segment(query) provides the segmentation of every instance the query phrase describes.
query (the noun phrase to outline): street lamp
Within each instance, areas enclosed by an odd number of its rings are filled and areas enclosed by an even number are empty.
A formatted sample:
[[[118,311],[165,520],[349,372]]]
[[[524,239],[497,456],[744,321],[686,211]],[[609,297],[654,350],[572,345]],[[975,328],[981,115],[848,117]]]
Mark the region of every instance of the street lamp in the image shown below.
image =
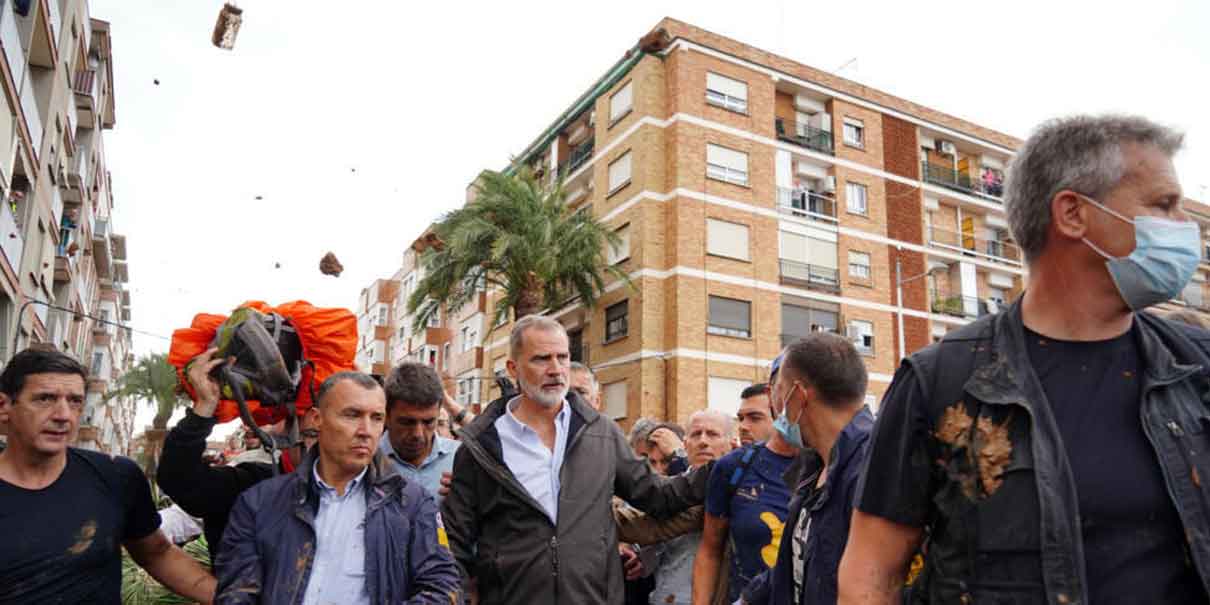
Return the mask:
[[[896,273],[897,319],[898,335],[898,345],[901,359],[906,358],[903,312],[903,297],[902,288],[903,284],[927,277],[941,271],[950,268],[948,264],[937,261],[930,261],[926,272],[906,278],[902,278],[901,257],[897,254],[895,267]],[[897,247],[898,251],[902,253],[902,247]]]

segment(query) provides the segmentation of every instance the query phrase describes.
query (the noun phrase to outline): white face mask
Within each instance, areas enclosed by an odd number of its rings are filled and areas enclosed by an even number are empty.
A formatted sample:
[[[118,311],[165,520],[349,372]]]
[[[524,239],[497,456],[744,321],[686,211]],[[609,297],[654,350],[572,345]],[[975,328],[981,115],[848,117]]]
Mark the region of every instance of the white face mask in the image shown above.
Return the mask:
[[[1149,216],[1139,216],[1131,220],[1087,196],[1077,194],[1092,205],[1116,218],[1134,225],[1136,246],[1128,257],[1112,257],[1086,238],[1082,241],[1106,259],[1107,268],[1124,302],[1133,310],[1140,310],[1176,297],[1190,281],[1199,264],[1201,255],[1201,238],[1197,223],[1190,221],[1179,221]]]

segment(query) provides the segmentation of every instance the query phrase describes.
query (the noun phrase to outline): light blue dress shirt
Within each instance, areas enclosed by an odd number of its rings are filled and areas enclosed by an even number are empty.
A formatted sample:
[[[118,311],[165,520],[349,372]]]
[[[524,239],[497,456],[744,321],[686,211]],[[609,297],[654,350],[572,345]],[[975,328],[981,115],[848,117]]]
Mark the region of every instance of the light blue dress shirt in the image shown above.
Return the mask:
[[[505,413],[496,420],[494,424],[501,441],[502,454],[505,464],[525,489],[543,508],[553,523],[557,524],[558,502],[560,486],[559,476],[566,449],[571,412],[566,401],[561,404],[562,408],[555,417],[556,434],[553,451],[545,446],[537,433],[514,416],[513,411],[520,401],[518,396],[507,403]]]
[[[440,510],[443,498],[438,493],[443,472],[452,472],[454,455],[462,443],[458,441],[444,438],[438,435],[434,435],[434,441],[432,449],[419,468],[399,457],[390,442],[388,433],[384,432],[380,440],[379,450],[393,462],[399,474],[409,481],[419,483],[436,501],[437,506]]]
[[[349,483],[343,496],[319,477],[317,463],[313,469],[315,485],[319,492],[319,504],[314,523],[316,536],[316,551],[303,602],[304,605],[371,605],[365,581],[365,545],[364,532],[367,503],[364,483],[366,469]]]

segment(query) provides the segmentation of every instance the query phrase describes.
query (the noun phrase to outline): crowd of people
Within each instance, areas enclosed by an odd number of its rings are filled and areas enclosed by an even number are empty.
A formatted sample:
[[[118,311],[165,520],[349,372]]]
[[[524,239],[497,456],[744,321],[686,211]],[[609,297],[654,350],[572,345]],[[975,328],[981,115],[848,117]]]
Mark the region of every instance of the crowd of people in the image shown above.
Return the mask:
[[[382,378],[346,371],[327,377],[299,426],[301,439],[276,456],[215,465],[203,459],[221,392],[212,370],[228,361],[206,351],[188,366],[195,402],[166,438],[155,481],[186,517],[200,520],[214,568],[199,566],[166,537],[141,470],[130,461],[67,447],[84,404],[85,370],[56,351],[23,350],[0,373],[0,417],[10,442],[0,460],[0,603],[117,603],[120,547],[162,584],[196,602],[314,604],[427,603],[719,604],[940,603],[1207,603],[1210,569],[1210,458],[1210,331],[1143,310],[1178,295],[1203,257],[1198,227],[1185,214],[1172,160],[1182,136],[1139,117],[1064,118],[1042,125],[1018,151],[1004,188],[1009,221],[1029,268],[1023,295],[1005,310],[963,327],[903,360],[875,417],[865,402],[868,377],[862,355],[847,338],[820,331],[785,346],[764,378],[744,390],[733,415],[707,408],[689,415],[684,425],[642,417],[628,431],[601,413],[600,386],[591,368],[572,362],[563,325],[545,316],[520,317],[510,332],[505,393],[476,416],[450,398],[433,368],[409,361]]]

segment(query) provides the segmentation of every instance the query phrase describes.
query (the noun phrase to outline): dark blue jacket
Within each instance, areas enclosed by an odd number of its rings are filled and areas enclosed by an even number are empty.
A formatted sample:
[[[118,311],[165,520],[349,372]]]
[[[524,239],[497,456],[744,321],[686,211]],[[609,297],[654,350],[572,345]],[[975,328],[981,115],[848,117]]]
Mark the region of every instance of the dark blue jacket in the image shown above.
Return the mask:
[[[804,505],[813,494],[820,472],[820,458],[812,457],[814,466],[805,467],[790,503],[788,516],[782,535],[775,566],[752,580],[743,592],[744,601],[751,605],[766,605],[835,604],[838,597],[837,574],[849,532],[855,494],[869,445],[874,419],[868,408],[863,407],[841,432],[832,448],[826,481],[809,510],[804,511]],[[793,543],[798,522],[804,513],[810,515],[810,530],[803,557],[806,567],[801,603],[794,603],[794,572]]]
[[[316,453],[314,448],[295,472],[264,481],[242,493],[232,510],[216,564],[218,583],[215,604],[302,604],[314,560],[316,535],[313,523],[318,509],[318,492],[312,484]],[[434,499],[415,483],[410,483],[396,473],[390,462],[377,453],[366,474],[365,565],[367,590],[372,604],[450,604],[459,600],[460,582],[457,567],[446,543]]]

